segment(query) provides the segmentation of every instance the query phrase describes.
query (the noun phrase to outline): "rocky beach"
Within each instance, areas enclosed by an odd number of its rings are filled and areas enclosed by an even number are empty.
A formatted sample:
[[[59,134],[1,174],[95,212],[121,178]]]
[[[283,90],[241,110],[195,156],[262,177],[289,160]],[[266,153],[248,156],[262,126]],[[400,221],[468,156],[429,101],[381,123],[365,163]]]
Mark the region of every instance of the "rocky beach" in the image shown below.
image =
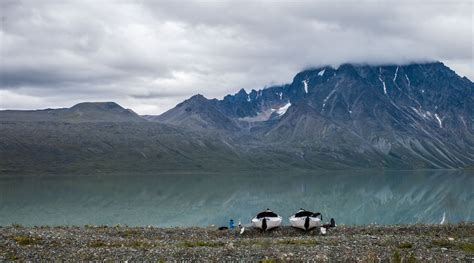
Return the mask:
[[[392,225],[336,226],[323,236],[316,230],[306,232],[288,227],[283,227],[267,232],[263,232],[247,227],[242,235],[238,230],[219,230],[215,227],[197,228],[167,228],[115,226],[102,226],[26,227],[18,225],[0,227],[0,261],[38,261],[42,260],[91,261],[156,261],[160,262],[188,260],[193,261],[259,261],[266,262],[299,261],[400,262],[451,262],[455,261],[474,262],[474,223],[462,223],[458,224],[436,225],[417,224],[413,225]]]

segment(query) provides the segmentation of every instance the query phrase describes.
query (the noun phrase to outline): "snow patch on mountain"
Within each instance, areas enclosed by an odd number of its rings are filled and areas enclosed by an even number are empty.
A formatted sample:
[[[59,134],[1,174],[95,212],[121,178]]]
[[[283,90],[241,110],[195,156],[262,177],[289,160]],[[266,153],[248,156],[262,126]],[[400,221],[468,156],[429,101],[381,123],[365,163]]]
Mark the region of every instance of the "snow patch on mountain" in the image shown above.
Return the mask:
[[[308,85],[307,80],[303,80],[302,82],[304,86],[305,93],[308,93]]]
[[[380,82],[381,82],[383,86],[384,94],[387,95],[387,92],[386,85],[382,78],[382,69],[383,68],[379,67],[379,76],[378,78]]]
[[[292,104],[288,102],[288,103],[281,107],[276,109],[272,109],[272,112],[276,113],[279,116],[281,116],[285,114],[288,109],[291,105]]]
[[[434,115],[429,111],[424,111],[420,108],[421,109],[417,109],[413,107],[409,107],[413,110],[421,117],[424,119],[432,121],[436,120],[437,121],[440,128],[443,128],[442,118],[436,113]]]
[[[424,118],[428,117],[426,115],[426,113],[424,113],[420,108],[420,110],[413,107],[410,107],[411,109],[417,113],[420,117]]]
[[[387,95],[387,91],[385,82],[384,82],[380,76],[379,77],[380,82],[384,85],[383,86],[384,94]]]
[[[319,73],[318,71],[318,76],[323,76],[325,72],[325,69],[321,70]]]
[[[441,128],[443,128],[442,123],[442,119],[437,115],[439,114],[435,113],[435,117],[437,120],[440,127]]]
[[[323,105],[322,109],[324,109],[326,105],[327,100],[334,94],[336,90],[334,88],[323,101]]]
[[[280,107],[273,108],[269,108],[260,112],[255,116],[249,117],[240,118],[238,119],[239,121],[252,122],[257,122],[266,121],[272,118],[276,117],[280,117],[284,115],[287,111],[291,104],[289,101],[288,103]]]
[[[405,76],[405,77],[408,83],[409,88],[411,85],[410,79],[408,77],[406,73]]]

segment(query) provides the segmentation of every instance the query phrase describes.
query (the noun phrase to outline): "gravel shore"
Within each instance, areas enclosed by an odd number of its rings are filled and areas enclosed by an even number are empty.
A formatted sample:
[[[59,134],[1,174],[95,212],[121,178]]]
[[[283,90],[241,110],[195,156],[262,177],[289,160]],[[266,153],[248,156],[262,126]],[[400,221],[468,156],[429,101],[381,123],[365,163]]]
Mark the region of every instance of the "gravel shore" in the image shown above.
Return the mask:
[[[67,260],[71,261],[86,260],[159,261],[163,262],[187,260],[194,261],[258,261],[269,262],[292,261],[314,261],[403,262],[450,262],[455,261],[474,262],[474,223],[463,223],[443,225],[397,225],[393,226],[379,225],[351,226],[339,226],[328,231],[327,235],[323,236],[317,231],[304,232],[290,227],[283,227],[267,232],[249,228],[242,235],[236,230],[218,230],[214,227],[202,228],[170,228],[107,226],[63,227],[28,227],[16,226],[0,227],[0,261],[27,260],[37,261],[42,260]]]

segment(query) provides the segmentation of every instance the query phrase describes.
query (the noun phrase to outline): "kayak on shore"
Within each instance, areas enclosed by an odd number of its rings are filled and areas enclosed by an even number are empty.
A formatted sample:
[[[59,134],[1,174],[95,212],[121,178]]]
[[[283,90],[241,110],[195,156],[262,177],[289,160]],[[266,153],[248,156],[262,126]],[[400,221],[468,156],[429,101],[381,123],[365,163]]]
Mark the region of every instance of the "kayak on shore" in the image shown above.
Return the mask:
[[[300,210],[289,218],[290,223],[292,227],[297,228],[304,230],[308,230],[312,229],[316,227],[321,227],[322,225],[322,216],[320,212],[315,213],[310,211],[305,210],[301,208]]]
[[[256,228],[261,229],[264,231],[272,229],[280,226],[282,222],[282,217],[278,215],[269,209],[267,209],[264,211],[259,213],[251,220],[252,224],[252,226]]]
[[[335,221],[332,217],[329,223],[323,224],[323,218],[321,213],[308,211],[301,208],[301,209],[294,214],[289,218],[290,223],[293,228],[301,229],[307,231],[318,227],[322,235],[326,234],[327,229],[336,227]],[[282,222],[282,217],[277,214],[270,209],[266,209],[266,210],[259,213],[251,220],[251,223],[254,228],[260,229],[264,231],[270,230],[281,226]]]

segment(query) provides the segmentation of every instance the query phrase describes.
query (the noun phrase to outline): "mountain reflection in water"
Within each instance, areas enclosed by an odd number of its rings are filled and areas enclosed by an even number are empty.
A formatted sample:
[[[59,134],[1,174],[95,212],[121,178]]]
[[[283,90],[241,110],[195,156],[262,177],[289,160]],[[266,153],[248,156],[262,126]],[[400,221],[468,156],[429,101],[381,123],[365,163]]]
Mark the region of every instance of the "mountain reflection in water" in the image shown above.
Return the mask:
[[[143,226],[150,225],[163,227],[178,226],[189,226],[226,225],[230,218],[247,224],[256,213],[266,208],[270,208],[284,217],[284,224],[288,224],[287,218],[299,208],[322,212],[324,221],[333,216],[339,224],[358,224],[439,223],[445,213],[447,222],[471,221],[474,204],[474,173],[470,171],[427,170],[423,171],[379,171],[370,170],[327,172],[318,171],[282,172],[264,172],[196,173],[105,175],[82,176],[38,177],[33,176],[0,178],[0,226],[15,223],[29,225],[45,225],[126,224],[132,226]]]

